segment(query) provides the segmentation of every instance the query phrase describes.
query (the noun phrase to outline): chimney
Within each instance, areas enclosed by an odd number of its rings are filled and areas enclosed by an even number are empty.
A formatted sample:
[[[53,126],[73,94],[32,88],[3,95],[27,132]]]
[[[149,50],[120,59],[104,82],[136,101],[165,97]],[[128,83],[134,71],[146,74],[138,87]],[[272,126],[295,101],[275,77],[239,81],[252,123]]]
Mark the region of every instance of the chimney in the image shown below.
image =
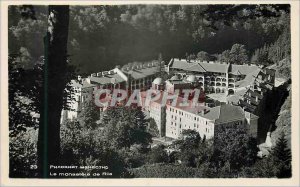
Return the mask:
[[[201,111],[201,115],[204,115],[205,113],[205,109]]]
[[[86,78],[86,80],[90,85],[91,83],[90,78]]]

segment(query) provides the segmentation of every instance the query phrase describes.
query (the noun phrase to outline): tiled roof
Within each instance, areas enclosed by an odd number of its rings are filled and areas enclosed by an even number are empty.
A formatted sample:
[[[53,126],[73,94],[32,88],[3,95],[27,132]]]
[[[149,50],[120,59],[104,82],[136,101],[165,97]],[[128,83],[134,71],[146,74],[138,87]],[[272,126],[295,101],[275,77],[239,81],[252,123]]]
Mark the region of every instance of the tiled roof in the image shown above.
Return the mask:
[[[245,87],[250,85],[253,84],[254,80],[255,82],[255,79],[259,73],[260,71],[260,69],[257,69],[253,71],[249,73],[248,73],[244,79],[240,81],[238,81],[234,84],[238,87]]]
[[[243,75],[248,75],[248,74],[253,72],[261,68],[257,67],[259,66],[251,65],[240,65],[232,64],[232,68],[231,72],[239,72]]]
[[[173,64],[172,62],[171,68],[181,69],[187,71],[191,71],[203,73],[204,72],[221,72],[226,73],[228,66],[228,64],[214,63],[199,62],[195,61],[188,62],[184,60],[182,60],[174,59]]]
[[[203,73],[204,72],[213,72],[226,73],[228,69],[229,64],[219,63],[221,62],[215,62],[211,63],[206,62],[192,61],[188,62],[185,60],[174,59],[172,63],[170,63],[171,67],[170,65],[171,68],[179,69],[187,71],[191,71]],[[250,73],[259,69],[259,67],[254,65],[240,65],[232,64],[232,68],[231,70],[232,74],[236,75],[243,74],[241,75],[246,75]]]
[[[135,69],[127,71],[125,70],[121,70],[128,75],[129,74],[130,74],[132,78],[137,79],[139,79],[147,77],[155,74],[159,72],[159,66],[156,66],[152,67],[145,67],[141,69]]]
[[[215,120],[219,118],[220,114],[220,106],[218,106],[216,107],[210,108],[208,112],[203,115],[201,113],[201,116],[210,120]]]
[[[204,117],[211,120],[215,120],[215,124],[222,124],[227,123],[233,121],[237,121],[242,120],[246,117],[242,108],[238,106],[227,104],[225,105],[223,105],[211,108],[206,114],[202,115],[200,115]]]
[[[118,83],[126,81],[119,75],[120,74],[115,73],[111,75],[107,75],[99,77],[90,77],[91,82],[94,83],[101,84],[101,85],[114,83]]]
[[[224,105],[221,105],[220,108],[220,114],[218,119],[217,119],[215,124],[222,124],[227,123],[233,121],[243,120],[245,119],[245,115],[243,110],[240,106],[236,106],[228,104]]]
[[[209,72],[215,72],[226,73],[228,68],[228,64],[213,63],[209,63],[199,62],[199,64],[200,64]]]

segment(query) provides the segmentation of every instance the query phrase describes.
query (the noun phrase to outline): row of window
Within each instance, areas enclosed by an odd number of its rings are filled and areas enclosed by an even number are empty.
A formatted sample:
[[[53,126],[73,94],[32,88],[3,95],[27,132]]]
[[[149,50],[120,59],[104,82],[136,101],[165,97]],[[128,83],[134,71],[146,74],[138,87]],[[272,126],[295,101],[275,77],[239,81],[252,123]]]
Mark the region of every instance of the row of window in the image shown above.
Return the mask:
[[[171,131],[171,134],[176,136],[177,135],[176,131],[174,132],[175,131]],[[210,132],[208,128],[207,127],[205,132],[208,134]],[[182,130],[180,130],[179,132],[181,135],[182,131]]]
[[[202,119],[198,117],[192,117],[192,115],[190,114],[185,114],[185,117],[189,119],[193,119],[195,121],[199,122],[199,121],[203,123],[205,121],[206,125],[207,123],[207,121]],[[173,119],[177,120],[177,116],[171,115],[171,119]],[[182,115],[183,117],[183,112],[180,112],[179,110],[179,115]],[[181,122],[181,117],[179,117],[179,121]]]
[[[198,124],[194,123],[194,128],[197,128],[198,129],[200,124]],[[171,122],[171,127],[174,123],[175,128],[177,125],[177,123],[172,121]],[[182,124],[179,124],[179,128],[181,129],[182,128]],[[207,120],[205,124],[207,126],[208,125]],[[189,124],[188,128],[191,129],[191,127]],[[187,127],[186,123],[184,127],[186,128]]]

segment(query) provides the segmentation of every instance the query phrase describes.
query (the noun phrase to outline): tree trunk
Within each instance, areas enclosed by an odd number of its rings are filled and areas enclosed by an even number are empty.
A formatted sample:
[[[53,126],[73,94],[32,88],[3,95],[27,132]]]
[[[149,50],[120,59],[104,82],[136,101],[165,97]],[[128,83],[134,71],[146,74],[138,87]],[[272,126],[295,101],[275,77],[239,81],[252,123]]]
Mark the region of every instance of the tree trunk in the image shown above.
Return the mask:
[[[44,38],[45,46],[44,81],[43,86],[42,102],[40,110],[40,116],[38,140],[38,169],[39,177],[43,177],[45,178],[49,177],[49,165],[56,165],[59,163],[60,149],[60,122],[61,112],[63,105],[63,94],[66,84],[67,64],[67,44],[68,36],[69,14],[69,6],[49,6],[48,25],[47,36]]]

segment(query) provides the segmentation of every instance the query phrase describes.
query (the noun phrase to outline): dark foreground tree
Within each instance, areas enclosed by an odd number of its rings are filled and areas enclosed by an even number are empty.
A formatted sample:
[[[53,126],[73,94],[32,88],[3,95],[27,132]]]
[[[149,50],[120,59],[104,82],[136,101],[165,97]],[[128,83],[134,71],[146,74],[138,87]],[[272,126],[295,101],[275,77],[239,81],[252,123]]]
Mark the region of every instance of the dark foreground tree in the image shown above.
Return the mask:
[[[103,133],[103,139],[108,142],[111,146],[117,149],[124,148],[130,148],[132,145],[137,144],[145,148],[147,148],[152,141],[151,133],[147,132],[147,128],[148,120],[146,120],[144,114],[140,108],[122,107],[113,107],[106,110],[104,114],[105,118],[103,121],[104,126]]]
[[[40,117],[37,153],[38,153],[38,165],[39,177],[49,177],[48,169],[51,164],[55,165],[59,162],[60,148],[60,119],[64,101],[63,96],[66,85],[68,80],[66,76],[68,71],[67,56],[68,27],[69,23],[69,6],[49,6],[48,26],[47,34],[44,40],[45,42],[45,58],[42,102],[40,110],[41,119]]]
[[[90,128],[95,128],[97,126],[97,122],[100,118],[100,113],[99,108],[97,108],[93,102],[93,100],[90,100],[82,109],[82,110],[79,114],[79,121],[81,121],[84,125],[85,127]]]
[[[215,166],[219,169],[225,165],[227,161],[229,161],[230,171],[234,173],[240,171],[241,168],[245,166],[250,166],[254,164],[256,160],[256,156],[258,151],[255,138],[251,137],[247,132],[247,126],[243,124],[237,124],[227,125],[221,126],[216,129],[216,135],[214,138],[214,152],[211,161]]]
[[[274,163],[276,164],[279,170],[277,174],[277,177],[280,178],[287,178],[291,177],[291,151],[288,147],[287,141],[284,133],[282,133],[277,142],[276,145],[273,150]]]
[[[149,162],[152,163],[164,163],[168,162],[169,158],[168,160],[168,155],[166,151],[165,150],[165,146],[163,145],[157,145],[157,146],[152,148],[151,152],[149,154]]]

